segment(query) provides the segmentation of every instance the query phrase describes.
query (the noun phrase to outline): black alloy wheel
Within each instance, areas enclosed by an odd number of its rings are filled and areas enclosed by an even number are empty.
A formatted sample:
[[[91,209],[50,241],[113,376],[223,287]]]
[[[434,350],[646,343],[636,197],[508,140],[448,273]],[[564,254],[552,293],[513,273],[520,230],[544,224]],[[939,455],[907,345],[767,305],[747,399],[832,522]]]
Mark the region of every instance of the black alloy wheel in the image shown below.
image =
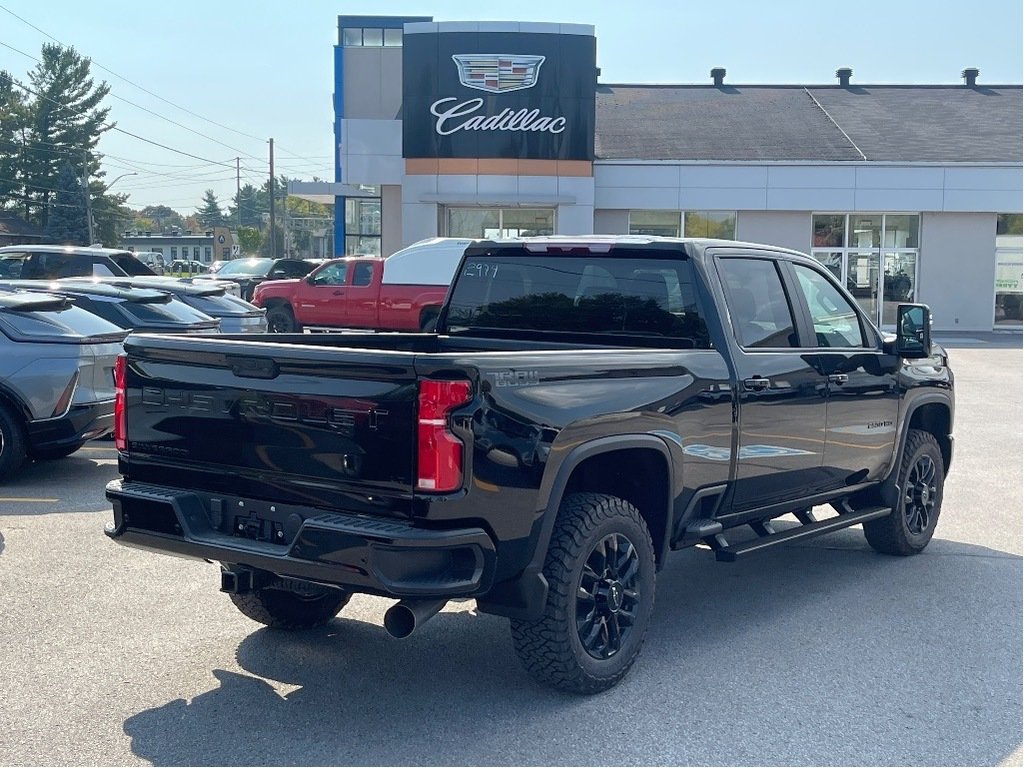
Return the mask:
[[[945,475],[944,455],[934,435],[919,429],[911,429],[906,437],[901,460],[893,477],[882,484],[880,501],[892,510],[889,515],[865,522],[863,528],[868,543],[874,550],[886,554],[907,556],[923,551],[932,538],[940,515]]]
[[[597,659],[608,659],[620,651],[633,630],[640,598],[638,578],[640,563],[636,549],[630,540],[621,533],[613,533],[601,539],[593,549],[583,567],[576,597],[576,628],[582,646],[589,655]]]
[[[622,498],[596,493],[576,493],[566,496],[560,505],[546,554],[543,572],[549,586],[543,613],[536,619],[511,619],[510,624],[516,652],[527,671],[540,682],[567,692],[593,694],[614,686],[627,674],[640,652],[651,620],[655,595],[655,559],[653,543],[645,521],[637,508]]]
[[[912,467],[904,489],[903,512],[908,530],[912,535],[919,536],[927,530],[934,515],[935,506],[938,499],[938,489],[936,484],[937,468],[935,463],[929,455],[922,455]]]

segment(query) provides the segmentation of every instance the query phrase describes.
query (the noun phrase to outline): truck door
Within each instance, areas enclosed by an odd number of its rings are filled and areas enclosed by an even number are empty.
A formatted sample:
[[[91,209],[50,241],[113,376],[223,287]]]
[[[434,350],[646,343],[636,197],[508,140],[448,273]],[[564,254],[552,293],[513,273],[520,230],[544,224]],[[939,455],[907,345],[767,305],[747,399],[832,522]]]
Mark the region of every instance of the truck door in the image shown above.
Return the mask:
[[[884,353],[878,336],[857,311],[854,305],[824,273],[810,266],[788,262],[810,326],[813,349],[808,350],[817,360],[817,368],[825,376],[828,383],[824,469],[833,487],[842,487],[880,478],[887,468],[895,446],[898,403],[898,357]]]
[[[800,340],[794,312],[776,259],[745,254],[736,256],[720,256],[715,260],[726,298],[735,343],[733,347],[739,390],[739,430],[737,465],[732,506],[737,512],[821,491],[823,483],[823,458],[825,443],[827,380],[799,348]]]
[[[367,260],[363,261],[355,260],[350,265],[346,293],[344,325],[355,328],[378,328],[378,317],[379,277],[375,280],[375,269],[380,272],[379,263]]]
[[[327,265],[314,273],[300,286],[297,299],[296,317],[299,322],[305,325],[344,326],[346,295],[346,282],[348,262],[338,261]]]

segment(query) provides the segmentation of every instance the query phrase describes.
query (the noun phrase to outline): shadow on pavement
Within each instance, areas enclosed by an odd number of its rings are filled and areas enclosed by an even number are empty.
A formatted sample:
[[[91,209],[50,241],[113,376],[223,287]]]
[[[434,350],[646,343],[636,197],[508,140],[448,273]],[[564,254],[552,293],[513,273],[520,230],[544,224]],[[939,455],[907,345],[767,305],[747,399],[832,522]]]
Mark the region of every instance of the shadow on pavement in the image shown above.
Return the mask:
[[[704,551],[674,555],[660,575],[654,623],[637,666],[617,689],[589,698],[564,695],[535,684],[517,664],[505,620],[470,612],[443,612],[406,641],[392,640],[380,626],[340,618],[321,630],[288,634],[259,629],[238,646],[237,660],[246,675],[214,668],[215,687],[189,701],[178,699],[130,717],[123,725],[135,755],[159,765],[332,764],[381,765],[416,764],[580,764],[798,764],[927,765],[999,763],[1021,745],[1021,558],[981,547],[937,539],[922,556],[904,559],[879,556],[867,548],[859,531],[849,530],[732,565],[716,564]]]

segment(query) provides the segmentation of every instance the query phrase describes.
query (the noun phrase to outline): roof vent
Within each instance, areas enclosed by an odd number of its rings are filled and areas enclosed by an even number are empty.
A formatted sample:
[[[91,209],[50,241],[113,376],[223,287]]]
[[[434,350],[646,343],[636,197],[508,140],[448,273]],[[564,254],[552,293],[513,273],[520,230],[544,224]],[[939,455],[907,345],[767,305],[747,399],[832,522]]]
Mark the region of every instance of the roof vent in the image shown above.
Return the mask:
[[[836,70],[835,74],[839,81],[839,85],[842,87],[849,87],[851,77],[853,73],[852,68],[844,67]]]
[[[967,68],[962,71],[961,75],[967,87],[975,87],[977,79],[980,74],[980,70],[977,68]]]
[[[713,80],[714,85],[719,86],[723,85],[726,72],[725,68],[717,67],[710,70],[710,74]]]

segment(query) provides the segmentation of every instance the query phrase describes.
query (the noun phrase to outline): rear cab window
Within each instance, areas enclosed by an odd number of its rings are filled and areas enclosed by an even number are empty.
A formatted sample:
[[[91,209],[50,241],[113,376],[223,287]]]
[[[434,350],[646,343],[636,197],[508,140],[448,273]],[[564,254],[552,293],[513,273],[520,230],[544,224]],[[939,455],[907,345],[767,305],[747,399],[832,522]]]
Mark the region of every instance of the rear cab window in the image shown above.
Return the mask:
[[[800,341],[796,328],[793,311],[784,288],[778,264],[772,259],[764,258],[724,256],[717,259],[718,270],[725,293],[733,332],[738,343],[746,349],[766,349],[800,347]]]
[[[703,311],[697,294],[692,261],[683,252],[639,249],[616,249],[609,253],[530,253],[521,248],[508,248],[466,258],[458,272],[448,309],[447,326],[450,334],[511,330],[555,334],[631,336],[656,340],[660,345],[696,349],[712,348]]]

